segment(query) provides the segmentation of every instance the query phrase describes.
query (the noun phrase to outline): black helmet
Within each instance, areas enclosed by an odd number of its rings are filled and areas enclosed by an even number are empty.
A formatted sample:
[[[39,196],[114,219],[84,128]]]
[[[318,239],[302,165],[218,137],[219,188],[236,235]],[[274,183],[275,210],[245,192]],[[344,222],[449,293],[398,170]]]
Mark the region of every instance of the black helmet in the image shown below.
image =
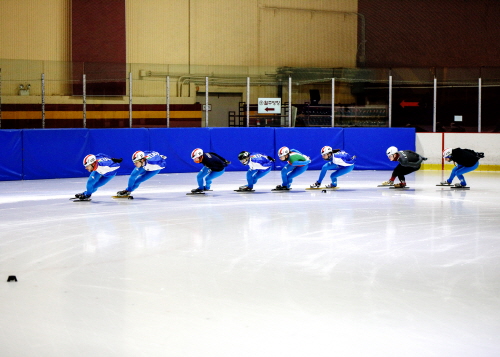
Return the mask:
[[[238,160],[242,163],[246,165],[248,162],[250,157],[250,153],[246,151],[243,151],[238,154]]]

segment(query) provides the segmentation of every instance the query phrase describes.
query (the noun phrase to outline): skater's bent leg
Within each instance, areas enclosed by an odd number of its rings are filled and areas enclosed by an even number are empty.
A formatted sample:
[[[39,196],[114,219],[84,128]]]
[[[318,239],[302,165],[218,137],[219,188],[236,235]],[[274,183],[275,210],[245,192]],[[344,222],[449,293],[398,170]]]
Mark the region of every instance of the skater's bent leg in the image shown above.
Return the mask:
[[[282,182],[282,186],[284,187],[288,187],[290,183],[289,182],[288,176],[291,171],[292,173],[295,167],[287,164],[288,165],[285,165],[281,171]]]
[[[319,178],[318,178],[317,182],[321,183],[323,180],[328,170],[336,169],[337,167],[338,166],[332,163],[327,163],[322,166],[322,167]]]
[[[116,173],[111,174],[110,176],[106,176],[106,177],[96,172],[93,172],[89,177],[89,178],[87,182],[86,191],[83,193],[90,196],[95,192],[96,192],[98,188],[104,185],[112,179],[116,174]]]
[[[248,170],[246,175],[247,183],[247,187],[252,188],[254,183],[254,175],[256,175],[256,170]]]
[[[350,165],[352,166],[340,166],[339,169],[334,171],[330,176],[332,183],[332,184],[335,188],[337,185],[337,178],[348,173],[352,171],[354,167],[354,165]]]
[[[212,181],[216,178],[222,175],[225,171],[225,169],[224,169],[221,171],[216,172],[212,171],[206,176],[205,181],[206,182],[204,188],[204,189],[209,190],[211,187]]]
[[[142,183],[150,179],[154,176],[158,174],[161,171],[159,170],[151,171],[147,171],[143,170],[145,171],[137,177],[134,184],[131,188],[133,189],[129,190],[127,190],[131,192],[138,188]]]
[[[405,175],[407,175],[418,170],[418,168],[406,167],[399,165],[398,165],[394,171],[396,177],[398,177],[401,182],[405,182]]]
[[[94,187],[96,190],[100,187],[103,186],[109,182],[116,174],[113,174],[113,175],[105,177],[106,176],[102,176],[98,181]]]
[[[303,166],[295,166],[295,170],[294,170],[288,174],[288,186],[286,187],[290,188],[290,186],[292,183],[294,178],[298,176],[307,170],[308,166],[309,165],[305,165]]]
[[[253,188],[253,185],[257,183],[259,179],[260,179],[268,174],[271,170],[271,168],[269,168],[265,170],[256,170],[257,172],[252,176],[253,182],[252,180],[252,185],[247,187]]]
[[[128,186],[127,186],[126,190],[130,192],[134,191],[139,185],[136,184],[136,182],[142,174],[146,172],[142,167],[140,168],[134,168],[130,175],[128,182]]]
[[[204,179],[211,171],[210,169],[204,166],[197,175],[197,179],[198,187],[199,189],[203,190],[205,185],[204,183]]]
[[[470,167],[461,166],[461,167],[456,170],[456,174],[462,186],[466,186],[466,181],[464,175],[463,177],[464,174],[475,170],[479,165],[479,160],[476,164]]]
[[[453,166],[452,172],[451,170],[450,176],[447,181],[450,183],[452,183],[453,179],[457,176],[457,171],[462,167],[463,167],[462,165],[458,165],[454,167]]]

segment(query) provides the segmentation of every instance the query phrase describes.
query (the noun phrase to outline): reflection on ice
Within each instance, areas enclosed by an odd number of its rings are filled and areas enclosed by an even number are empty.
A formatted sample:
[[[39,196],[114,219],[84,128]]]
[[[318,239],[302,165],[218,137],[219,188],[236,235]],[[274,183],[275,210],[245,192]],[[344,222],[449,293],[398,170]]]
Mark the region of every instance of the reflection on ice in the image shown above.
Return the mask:
[[[279,172],[273,172],[259,181],[254,194],[240,194],[232,191],[245,183],[245,172],[227,172],[213,182],[213,191],[202,197],[185,196],[196,184],[195,174],[158,174],[134,192],[135,200],[114,200],[110,197],[125,186],[127,176],[116,177],[92,196],[92,202],[74,204],[68,199],[83,189],[86,178],[0,183],[0,267],[5,281],[0,285],[1,307],[0,344],[4,356],[325,356],[494,356],[500,355],[500,324],[498,264],[500,246],[497,241],[500,191],[495,186],[500,174],[475,172],[467,176],[471,191],[454,191],[434,186],[442,180],[442,172],[418,172],[406,178],[411,189],[402,191],[375,187],[387,177],[387,172],[354,171],[339,179],[340,190],[325,193],[303,190],[316,180],[318,172],[307,172],[295,179],[291,193],[270,193],[270,189],[280,183]],[[18,283],[6,283],[7,275],[17,275]]]

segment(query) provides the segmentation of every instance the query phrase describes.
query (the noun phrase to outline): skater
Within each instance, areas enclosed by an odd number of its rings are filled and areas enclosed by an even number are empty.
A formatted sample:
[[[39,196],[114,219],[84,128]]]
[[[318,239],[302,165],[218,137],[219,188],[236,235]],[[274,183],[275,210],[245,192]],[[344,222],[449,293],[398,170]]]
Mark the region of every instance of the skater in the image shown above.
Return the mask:
[[[320,188],[322,181],[326,174],[328,170],[335,170],[330,176],[331,180],[331,184],[326,185],[325,188],[332,188],[337,187],[337,177],[344,175],[352,171],[356,160],[356,156],[352,156],[344,151],[337,149],[333,149],[329,146],[324,146],[321,150],[321,154],[322,158],[328,162],[324,164],[321,170],[318,180],[313,184],[309,186],[312,188]]]
[[[217,154],[212,152],[208,152],[204,153],[202,149],[198,148],[192,151],[191,156],[195,163],[200,163],[204,165],[204,166],[197,175],[198,187],[190,191],[194,193],[199,193],[210,190],[212,181],[216,178],[220,176],[225,172],[225,168],[230,164],[230,162]]]
[[[252,191],[254,184],[256,184],[258,180],[268,174],[272,169],[273,163],[275,160],[274,158],[258,153],[251,153],[246,151],[242,151],[238,156],[238,160],[244,165],[248,165],[249,169],[247,172],[246,176],[248,184],[244,186],[239,187],[239,191]]]
[[[426,160],[428,159],[410,150],[405,150],[399,151],[396,147],[392,146],[387,149],[386,153],[390,161],[398,161],[398,164],[392,173],[391,178],[387,181],[383,182],[382,185],[387,186],[393,186],[396,188],[402,188],[406,187],[405,176],[420,169],[422,161]],[[394,181],[397,176],[401,182],[398,184],[394,184]]]
[[[281,147],[278,152],[278,155],[281,161],[287,161],[287,164],[283,168],[281,172],[282,180],[282,184],[277,186],[275,190],[289,190],[294,178],[298,176],[307,170],[308,166],[311,161],[309,157],[299,152],[298,150],[292,149],[291,150],[287,147]]]
[[[83,159],[83,164],[86,170],[91,173],[88,179],[86,187],[86,191],[75,195],[75,198],[82,200],[89,200],[92,194],[97,191],[98,188],[104,185],[115,176],[120,166],[119,163],[123,161],[120,159],[112,158],[104,154],[100,153],[96,155],[90,154]]]
[[[162,155],[155,151],[135,151],[132,156],[132,160],[135,166],[129,178],[127,188],[124,190],[116,192],[118,197],[128,197],[135,190],[139,187],[141,183],[150,179],[166,167],[166,156]]]
[[[466,187],[466,182],[463,174],[473,171],[477,169],[479,165],[479,159],[484,157],[484,153],[478,153],[472,150],[468,149],[455,148],[455,149],[448,148],[443,151],[443,157],[445,161],[449,162],[453,161],[456,166],[452,170],[450,176],[447,180],[440,183],[442,185],[451,185],[455,177],[459,177],[460,183],[455,184],[455,187]]]

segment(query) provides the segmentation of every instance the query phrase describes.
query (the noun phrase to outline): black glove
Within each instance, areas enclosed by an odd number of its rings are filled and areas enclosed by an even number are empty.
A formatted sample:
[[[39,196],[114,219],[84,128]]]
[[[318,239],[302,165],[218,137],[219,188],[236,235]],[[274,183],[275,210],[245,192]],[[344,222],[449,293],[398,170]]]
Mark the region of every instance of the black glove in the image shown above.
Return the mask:
[[[120,163],[124,160],[121,158],[117,159],[119,158],[112,158],[111,160],[115,163]]]
[[[275,162],[275,159],[269,156],[267,156],[267,159],[273,162]]]
[[[424,157],[422,157],[423,162],[424,161],[428,160],[428,158]]]
[[[231,161],[226,160],[223,162],[227,165],[231,164]]]
[[[483,152],[476,152],[476,156],[481,159],[482,158],[484,158],[485,157]]]

